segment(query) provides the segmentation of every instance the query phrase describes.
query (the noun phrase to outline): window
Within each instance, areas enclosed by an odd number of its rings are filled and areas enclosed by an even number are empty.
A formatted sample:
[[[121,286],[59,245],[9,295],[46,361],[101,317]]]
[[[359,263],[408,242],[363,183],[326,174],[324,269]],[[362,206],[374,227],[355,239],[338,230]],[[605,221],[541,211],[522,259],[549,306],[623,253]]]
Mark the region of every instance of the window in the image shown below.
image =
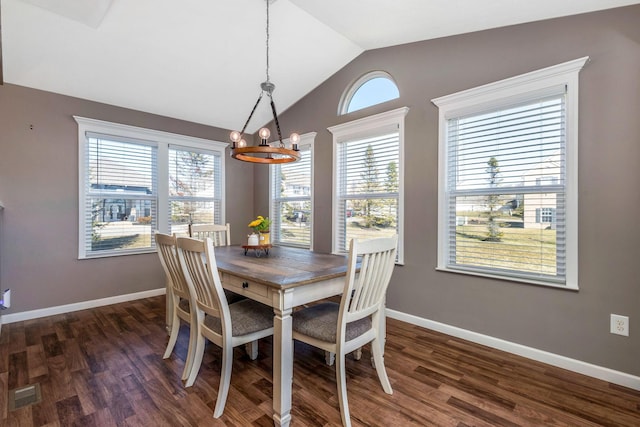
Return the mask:
[[[188,233],[188,224],[214,223],[222,224],[222,196],[221,155],[203,150],[196,150],[183,147],[177,148],[170,145],[169,152],[169,188],[170,224],[172,233]]]
[[[79,259],[151,252],[155,251],[155,243],[152,237],[152,230],[157,229],[166,232],[186,232],[188,221],[224,223],[223,206],[224,148],[227,144],[79,117],[74,117],[78,124],[79,140]]]
[[[539,223],[554,223],[555,221],[555,216],[556,208],[536,208],[536,222]]]
[[[577,60],[433,100],[440,110],[439,206],[438,269],[577,289],[577,120],[578,74],[588,58]]]
[[[316,133],[303,134],[299,143],[301,158],[297,162],[270,165],[271,208],[271,236],[272,242],[288,246],[297,246],[311,249],[312,241],[312,235],[313,151],[313,144]]]
[[[338,114],[342,115],[391,100],[399,98],[399,91],[393,79],[388,73],[381,71],[375,71],[366,74],[353,83],[345,92],[340,103]]]
[[[398,250],[398,262],[403,263],[403,212],[404,138],[404,118],[408,111],[406,107],[328,128],[333,135],[334,154],[333,235],[332,252],[337,253],[347,253],[350,240],[354,238],[371,238],[388,236],[397,233],[399,237]]]

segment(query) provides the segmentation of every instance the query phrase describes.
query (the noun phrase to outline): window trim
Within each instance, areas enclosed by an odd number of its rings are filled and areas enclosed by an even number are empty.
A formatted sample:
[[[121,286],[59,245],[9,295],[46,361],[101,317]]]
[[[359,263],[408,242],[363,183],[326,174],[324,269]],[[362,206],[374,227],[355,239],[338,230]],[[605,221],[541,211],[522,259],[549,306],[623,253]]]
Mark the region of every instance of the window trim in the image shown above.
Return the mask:
[[[333,136],[332,171],[332,225],[331,229],[332,239],[332,254],[343,254],[338,249],[336,226],[339,221],[338,199],[337,188],[338,183],[337,170],[337,162],[338,144],[350,140],[374,135],[382,129],[397,125],[398,129],[399,148],[398,205],[398,233],[397,264],[404,265],[404,208],[405,144],[405,118],[409,110],[409,106],[396,109],[355,120],[327,128]]]
[[[381,70],[375,70],[367,73],[355,80],[343,93],[338,106],[338,116],[349,114],[348,108],[354,96],[363,85],[369,81],[378,78],[383,78],[388,80],[393,83],[398,91],[399,91],[396,81],[389,73]],[[360,111],[363,109],[399,98],[399,96],[388,100],[367,106],[351,112]]]
[[[310,169],[310,196],[309,196],[312,215],[311,217],[310,230],[310,236],[309,249],[313,250],[314,235],[313,231],[314,215],[314,161],[315,163],[314,151],[316,132],[311,132],[300,135],[299,149],[301,149],[308,147],[311,155]],[[273,176],[275,167],[281,165],[270,165],[269,170],[269,210],[271,219],[275,217],[275,209],[274,202],[275,196],[273,193]],[[278,241],[274,243],[284,246],[297,247],[302,247],[306,248],[306,246],[289,244]],[[285,145],[289,145],[289,138],[282,141]]]
[[[226,201],[225,188],[225,149],[228,145],[227,143],[134,126],[78,116],[72,116],[78,125],[78,202],[78,259],[91,259],[118,256],[133,255],[145,253],[154,253],[156,249],[153,240],[150,248],[128,250],[120,252],[88,253],[85,248],[84,220],[86,195],[84,191],[85,183],[87,179],[85,166],[86,150],[86,138],[87,132],[145,141],[157,147],[157,160],[158,204],[157,229],[162,232],[169,232],[169,172],[168,168],[169,148],[189,148],[219,153],[221,160],[221,218],[223,225],[225,221],[225,205]]]
[[[586,56],[581,58],[459,92],[433,99],[432,102],[439,108],[438,213],[438,239],[437,270],[452,272],[573,290],[578,290],[578,116],[579,72],[590,58]],[[451,118],[493,109],[520,101],[532,100],[541,97],[550,92],[557,91],[558,86],[564,86],[566,90],[566,112],[567,116],[565,149],[566,153],[566,221],[565,258],[566,266],[565,285],[515,276],[505,276],[448,267],[447,262],[449,257],[447,227],[448,210],[446,182],[445,176],[448,170],[447,155],[447,120]]]

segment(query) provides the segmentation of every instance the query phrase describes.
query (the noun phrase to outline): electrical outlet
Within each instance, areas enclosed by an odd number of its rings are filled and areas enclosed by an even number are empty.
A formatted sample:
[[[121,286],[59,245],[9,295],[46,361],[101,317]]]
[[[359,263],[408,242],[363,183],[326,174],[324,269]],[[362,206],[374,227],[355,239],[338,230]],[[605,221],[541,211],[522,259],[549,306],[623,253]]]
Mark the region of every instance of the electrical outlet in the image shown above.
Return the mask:
[[[616,334],[625,336],[629,336],[629,317],[615,314],[611,314],[610,327],[610,331],[612,334]]]
[[[0,308],[5,309],[10,308],[11,302],[11,292],[9,288],[2,293],[2,299],[0,299]]]

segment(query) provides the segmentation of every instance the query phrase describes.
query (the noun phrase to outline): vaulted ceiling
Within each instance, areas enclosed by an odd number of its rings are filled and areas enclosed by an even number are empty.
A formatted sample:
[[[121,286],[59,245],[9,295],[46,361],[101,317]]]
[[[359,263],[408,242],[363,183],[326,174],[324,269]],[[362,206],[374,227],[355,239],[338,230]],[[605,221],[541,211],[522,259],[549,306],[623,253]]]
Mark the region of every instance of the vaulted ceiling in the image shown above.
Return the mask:
[[[2,72],[5,82],[229,129],[241,127],[260,91],[259,85],[266,79],[266,2],[261,0],[1,0]],[[640,2],[627,0],[446,0],[278,0],[270,3],[270,78],[276,86],[274,98],[280,112],[285,110],[365,50],[627,5]],[[257,111],[249,130],[254,131],[272,118],[264,103],[265,108]]]

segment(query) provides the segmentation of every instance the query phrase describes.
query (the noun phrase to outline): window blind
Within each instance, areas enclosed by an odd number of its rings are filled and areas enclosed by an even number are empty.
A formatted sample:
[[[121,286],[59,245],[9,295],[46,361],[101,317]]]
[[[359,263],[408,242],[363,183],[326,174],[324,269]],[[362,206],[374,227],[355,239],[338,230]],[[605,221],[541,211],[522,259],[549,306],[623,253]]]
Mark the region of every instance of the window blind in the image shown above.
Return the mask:
[[[168,155],[169,159],[169,203],[170,227],[171,233],[188,233],[188,224],[215,223],[220,224],[222,220],[222,193],[221,160],[220,154],[199,150],[170,146]]]
[[[565,281],[565,264],[566,120],[565,93],[558,93],[544,98],[481,113],[447,119],[447,151],[448,267],[484,271],[492,274],[531,278],[560,283]]]
[[[312,152],[309,145],[300,146],[300,160],[290,163],[275,164],[271,166],[271,181],[272,207],[271,218],[272,222],[271,229],[271,241],[287,245],[305,247],[309,248],[311,244],[312,219],[311,202],[312,181],[311,172]]]
[[[85,200],[83,236],[84,249],[87,256],[99,253],[120,252],[145,248],[152,248],[154,244],[151,237],[151,231],[156,225],[157,197],[157,148],[154,143],[87,132],[85,152]]]
[[[380,131],[370,136],[351,139],[337,144],[337,216],[336,239],[339,252],[346,253],[351,238],[372,238],[396,234],[398,225],[399,179],[399,161],[400,145],[398,128],[394,125],[393,130]]]

